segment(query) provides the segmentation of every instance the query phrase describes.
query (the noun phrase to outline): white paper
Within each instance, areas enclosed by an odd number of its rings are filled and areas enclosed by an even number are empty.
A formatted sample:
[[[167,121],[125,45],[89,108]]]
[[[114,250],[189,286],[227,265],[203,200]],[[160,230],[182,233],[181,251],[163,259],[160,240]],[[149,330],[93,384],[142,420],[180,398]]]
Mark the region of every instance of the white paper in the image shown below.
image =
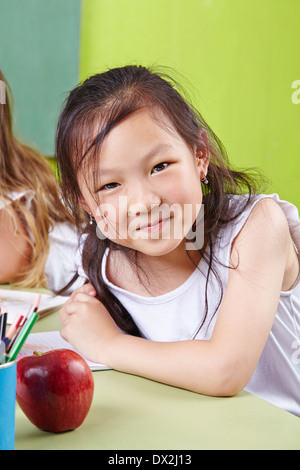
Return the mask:
[[[18,313],[19,314],[26,315],[38,294],[36,293],[16,290],[4,289],[0,289],[0,298],[2,305],[7,307],[8,312],[8,316],[7,323],[11,324]],[[38,312],[42,317],[48,310],[51,311],[57,309],[65,303],[69,298],[68,296],[57,296],[50,294],[40,294],[41,296],[39,308]]]
[[[41,352],[42,353],[57,349],[69,349],[76,352],[86,361],[89,366],[91,370],[106,370],[111,368],[103,364],[93,362],[88,360],[72,347],[72,345],[62,338],[59,331],[51,331],[49,332],[31,333],[26,340],[17,358],[18,359],[23,357],[32,355],[34,351]]]

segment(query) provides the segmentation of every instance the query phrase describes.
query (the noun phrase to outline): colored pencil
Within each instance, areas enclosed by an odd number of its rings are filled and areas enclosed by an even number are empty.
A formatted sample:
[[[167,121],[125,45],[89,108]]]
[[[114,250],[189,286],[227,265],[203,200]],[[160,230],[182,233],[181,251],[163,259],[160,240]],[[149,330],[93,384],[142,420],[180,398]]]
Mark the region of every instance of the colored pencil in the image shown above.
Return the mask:
[[[23,316],[19,314],[18,316],[17,314],[13,322],[10,326],[7,332],[2,340],[5,341],[6,345],[6,350],[8,347],[10,342],[12,341],[18,330],[18,329],[22,322],[24,317]]]
[[[7,322],[7,307],[5,306],[4,305],[1,309],[0,325],[1,331],[1,339],[3,339],[5,335]]]
[[[3,363],[4,356],[8,349],[10,343],[14,337],[17,332],[20,325],[24,317],[21,315],[16,315],[14,321],[10,326],[7,332],[3,338],[2,339],[0,345],[0,363]]]
[[[32,328],[34,324],[38,318],[38,314],[36,312],[32,312],[32,313],[27,320],[25,324],[21,329],[19,334],[16,340],[7,354],[6,362],[11,362],[15,360],[23,345]]]
[[[2,340],[1,339],[0,348],[0,363],[2,363],[2,358],[4,357],[6,350],[6,343]]]
[[[38,309],[40,301],[40,294],[38,294],[35,299],[33,303],[29,309],[25,317],[21,327],[19,331],[12,340],[9,345],[7,349],[7,353],[9,353],[9,352],[18,338],[18,336],[21,332],[22,330],[25,326],[28,320],[28,318],[32,313],[36,313]]]
[[[11,340],[16,333],[18,329],[21,324],[24,317],[20,314],[17,314],[13,322],[10,326],[5,336],[9,338]]]
[[[37,311],[39,307],[41,296],[39,293],[35,298],[34,302],[33,302],[24,318],[24,323],[26,320],[32,312],[37,312]]]

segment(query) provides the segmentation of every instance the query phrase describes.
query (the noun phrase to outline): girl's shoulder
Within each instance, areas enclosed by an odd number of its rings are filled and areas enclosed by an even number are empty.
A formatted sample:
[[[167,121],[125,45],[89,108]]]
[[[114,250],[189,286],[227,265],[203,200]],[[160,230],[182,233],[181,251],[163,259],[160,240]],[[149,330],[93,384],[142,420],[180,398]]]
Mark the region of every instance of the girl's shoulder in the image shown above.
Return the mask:
[[[280,201],[278,197],[267,196],[259,199],[253,206],[245,222],[235,237],[231,246],[231,263],[234,258],[239,259],[242,252],[253,253],[252,261],[254,257],[254,253],[258,256],[258,260],[264,259],[265,255],[269,254],[270,259],[279,257],[281,252],[285,260],[285,267],[284,276],[281,288],[282,291],[289,291],[298,279],[299,272],[300,222],[298,212],[295,206],[284,201]],[[256,247],[254,251],[251,248]]]
[[[237,238],[243,240],[247,233],[248,239],[259,236],[273,237],[275,235],[277,239],[282,241],[286,240],[290,232],[287,218],[281,206],[271,197],[261,197],[245,212],[247,213],[241,215],[233,241],[235,242]]]
[[[240,217],[240,222],[243,224],[258,224],[258,223],[263,225],[271,223],[275,227],[279,228],[288,227],[288,223],[286,215],[281,206],[279,202],[275,200],[272,196],[264,195],[256,198],[245,212],[244,214],[242,213]]]
[[[230,200],[230,212],[231,220],[220,229],[214,239],[214,251],[215,259],[227,266],[231,264],[232,259],[233,248],[237,243],[245,241],[246,245],[249,243],[258,242],[260,237],[269,237],[273,240],[274,235],[279,239],[289,241],[290,246],[294,246],[295,251],[300,252],[300,223],[298,209],[292,204],[279,198],[278,194],[262,194],[255,195],[249,199],[249,195],[233,196]]]
[[[292,204],[279,198],[278,194],[261,194],[250,197],[248,195],[234,196],[230,199],[231,222],[221,230],[221,238],[231,241],[237,237],[247,223],[248,228],[250,224],[254,224],[263,229],[266,224],[270,224],[278,230],[282,227],[282,230],[289,228],[292,233],[293,238],[300,241],[300,223],[298,209]]]

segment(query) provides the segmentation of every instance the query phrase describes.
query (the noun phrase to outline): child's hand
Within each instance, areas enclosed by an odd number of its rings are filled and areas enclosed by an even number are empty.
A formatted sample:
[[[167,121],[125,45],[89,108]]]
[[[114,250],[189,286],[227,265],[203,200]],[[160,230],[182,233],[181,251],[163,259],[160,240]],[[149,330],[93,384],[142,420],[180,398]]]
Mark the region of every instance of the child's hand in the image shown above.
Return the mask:
[[[114,339],[121,334],[115,323],[107,310],[99,300],[95,298],[97,294],[91,284],[86,284],[72,293],[71,297],[64,305],[60,312],[60,316],[63,326],[61,330],[62,337],[72,344],[76,349],[88,359],[92,361],[108,364],[109,360],[108,350],[112,345]]]

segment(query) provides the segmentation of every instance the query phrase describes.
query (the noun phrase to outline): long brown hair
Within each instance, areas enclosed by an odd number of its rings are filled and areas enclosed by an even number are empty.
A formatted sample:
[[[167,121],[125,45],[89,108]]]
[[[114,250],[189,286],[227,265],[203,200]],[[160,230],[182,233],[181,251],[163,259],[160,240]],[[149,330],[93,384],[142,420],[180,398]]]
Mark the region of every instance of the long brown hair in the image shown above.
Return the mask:
[[[229,201],[233,194],[247,193],[245,207],[256,192],[254,180],[248,174],[230,169],[226,152],[221,142],[199,113],[177,90],[179,86],[172,78],[163,73],[154,73],[148,68],[140,66],[125,66],[92,76],[73,90],[68,97],[58,123],[56,142],[56,151],[65,202],[77,220],[78,225],[82,227],[82,220],[79,209],[79,202],[81,195],[77,179],[77,174],[84,164],[84,169],[94,168],[93,173],[97,179],[96,163],[100,153],[101,144],[112,128],[125,118],[142,107],[147,107],[156,120],[163,113],[188,146],[204,153],[210,152],[210,163],[207,176],[209,184],[203,186],[203,201],[205,209],[205,245],[198,251],[209,265],[209,273],[214,272],[213,264],[214,258],[214,239],[221,227],[233,221],[239,214],[231,215]],[[84,230],[87,236],[83,247],[83,266],[88,277],[94,286],[99,298],[109,311],[119,327],[131,334],[139,335],[139,331],[128,313],[120,303],[109,291],[103,281],[99,267],[106,248],[122,250],[127,255],[129,250],[97,235],[95,225],[86,224]],[[204,128],[209,138],[209,143],[202,137]],[[206,289],[209,281],[209,275],[206,281]],[[206,311],[202,325],[207,316]]]
[[[15,222],[16,214],[20,219],[27,233],[26,238],[31,247],[31,255],[26,269],[18,279],[15,285],[26,287],[47,287],[44,270],[49,251],[49,231],[55,222],[73,221],[72,217],[63,205],[59,194],[57,181],[50,165],[45,158],[38,151],[23,143],[14,136],[12,125],[11,103],[12,95],[8,83],[0,70],[0,80],[5,83],[5,98],[4,103],[0,104],[0,201]],[[32,200],[29,208],[25,197],[13,201],[10,196],[12,192],[25,192],[32,191]]]

